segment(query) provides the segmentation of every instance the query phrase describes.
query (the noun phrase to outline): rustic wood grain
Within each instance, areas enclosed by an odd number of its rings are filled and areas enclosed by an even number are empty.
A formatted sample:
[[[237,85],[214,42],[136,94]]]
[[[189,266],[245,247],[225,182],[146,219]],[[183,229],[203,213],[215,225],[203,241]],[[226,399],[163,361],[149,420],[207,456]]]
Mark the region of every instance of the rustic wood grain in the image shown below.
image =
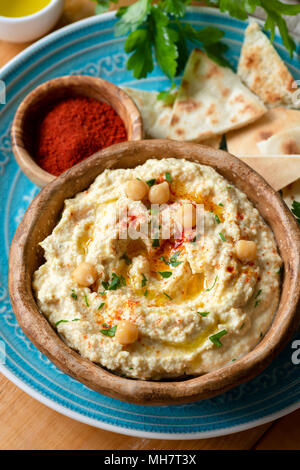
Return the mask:
[[[201,440],[179,441],[154,440],[133,438],[96,429],[65,417],[50,409],[30,397],[0,374],[0,449],[98,449],[114,450],[119,449],[164,449],[168,450],[189,449],[248,449],[253,448],[268,449],[299,449],[299,433],[300,411],[293,413],[271,425],[270,423],[247,431],[222,437]],[[66,0],[64,15],[58,25],[60,27],[93,14],[95,3],[90,0]],[[2,66],[27,46],[27,44],[9,44],[0,41],[0,66]],[[132,0],[121,0],[122,4],[130,4]]]
[[[228,436],[202,440],[173,441],[145,439],[125,436],[94,428],[61,415],[36,401],[21,391],[4,377],[0,375],[0,449],[37,450],[124,450],[174,450],[185,449],[189,450],[228,449],[250,449],[271,425],[264,425],[257,428]]]

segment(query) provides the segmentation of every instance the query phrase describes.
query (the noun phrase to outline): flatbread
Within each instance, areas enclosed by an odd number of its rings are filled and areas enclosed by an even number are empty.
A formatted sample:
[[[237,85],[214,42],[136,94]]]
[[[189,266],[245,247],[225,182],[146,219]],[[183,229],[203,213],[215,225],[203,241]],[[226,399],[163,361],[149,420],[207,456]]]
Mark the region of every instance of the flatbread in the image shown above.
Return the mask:
[[[243,161],[264,177],[267,182],[276,190],[279,190],[292,183],[300,177],[300,157],[294,156],[267,156],[269,157],[260,156],[256,157],[252,156],[250,157],[238,157]]]
[[[158,139],[163,138],[167,138],[169,131],[169,126],[172,110],[172,106],[165,105],[163,101],[157,99],[158,92],[152,92],[136,89],[122,87],[125,92],[132,98],[139,109],[140,110],[143,122],[145,135],[146,138],[154,138]]]
[[[260,151],[257,144],[262,141],[268,139],[279,132],[295,127],[300,126],[300,111],[280,107],[271,109],[262,117],[258,120],[244,128],[227,133],[226,138],[227,148],[229,152],[237,156],[253,156],[260,155]]]
[[[145,138],[167,138],[170,130],[170,123],[172,111],[172,106],[166,106],[161,100],[157,100],[158,93],[123,87],[121,88],[132,98],[138,107],[141,113],[143,121],[145,134]],[[222,135],[216,135],[202,142],[202,144],[212,147],[216,149],[220,148],[222,137]]]
[[[300,202],[300,177],[299,179],[282,189],[282,196],[284,200],[290,209],[292,207],[293,201],[296,201]]]
[[[300,155],[300,124],[299,126],[291,129],[287,129],[276,134],[269,138],[258,143],[257,145],[260,151],[260,154],[265,156],[268,155]]]
[[[256,22],[251,22],[246,30],[238,67],[238,74],[246,85],[255,93],[257,94],[268,107],[275,107],[283,105],[295,108],[300,108],[300,100],[296,98],[299,93],[295,93],[298,87],[288,69],[265,34],[261,30],[259,26]]]
[[[170,124],[171,128],[169,138],[180,140],[200,141],[211,137],[217,134],[222,134],[230,130],[241,127],[256,120],[266,112],[266,108],[258,97],[257,97],[243,85],[240,79],[231,69],[219,66],[200,50],[196,49],[190,55],[173,109]]]

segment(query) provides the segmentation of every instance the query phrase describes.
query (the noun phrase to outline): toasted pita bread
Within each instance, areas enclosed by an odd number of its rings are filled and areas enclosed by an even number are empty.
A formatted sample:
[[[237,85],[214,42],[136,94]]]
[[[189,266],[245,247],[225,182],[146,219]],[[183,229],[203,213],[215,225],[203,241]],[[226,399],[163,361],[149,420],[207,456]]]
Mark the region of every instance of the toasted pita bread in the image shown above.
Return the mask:
[[[163,101],[157,99],[158,93],[141,90],[122,87],[127,94],[132,98],[138,107],[141,113],[144,126],[145,136],[147,138],[166,138],[169,132],[169,125],[172,111],[172,107],[165,105]]]
[[[157,100],[158,93],[123,87],[123,88],[135,102],[141,113],[143,121],[146,138],[167,138],[170,129],[169,125],[172,112],[172,106],[166,106],[161,100]],[[221,143],[222,137],[221,135],[216,135],[202,142],[202,144],[218,149]]]
[[[258,97],[257,97],[243,85],[240,79],[231,69],[219,66],[200,50],[196,49],[190,55],[173,109],[170,124],[171,128],[169,138],[180,140],[187,140],[200,141],[242,126],[254,121],[263,115],[266,111],[265,107]]]
[[[267,106],[271,107],[283,105],[296,108],[300,108],[300,102],[298,105],[295,99],[296,95],[293,95],[298,88],[293,78],[288,69],[265,34],[261,30],[259,26],[256,22],[251,22],[246,31],[238,67],[238,74],[251,90],[258,95]]]
[[[291,129],[287,129],[278,133],[279,134],[274,135],[268,139],[262,141],[257,144],[260,151],[260,154],[264,156],[269,155],[300,155],[300,124],[299,126]]]
[[[299,126],[300,126],[300,111],[280,107],[271,109],[262,117],[258,120],[244,128],[227,133],[226,136],[227,148],[229,152],[237,156],[253,156],[260,155],[260,150],[257,145],[258,143],[271,137],[284,130]]]
[[[264,177],[267,182],[276,190],[279,190],[298,179],[300,174],[300,157],[294,156],[267,156],[269,157],[259,156],[256,157],[252,156],[250,157],[238,157],[243,161]]]
[[[282,196],[289,208],[291,208],[294,200],[299,201],[300,203],[300,177],[298,180],[287,186],[282,190]],[[300,157],[298,157],[299,159],[300,161]]]

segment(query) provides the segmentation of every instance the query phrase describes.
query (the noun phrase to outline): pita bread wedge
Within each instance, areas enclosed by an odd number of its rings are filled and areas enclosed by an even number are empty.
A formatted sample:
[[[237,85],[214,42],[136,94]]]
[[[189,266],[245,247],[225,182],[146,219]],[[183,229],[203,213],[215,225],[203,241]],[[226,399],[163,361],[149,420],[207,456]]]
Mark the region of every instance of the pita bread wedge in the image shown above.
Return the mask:
[[[300,124],[299,126],[291,129],[287,129],[278,133],[279,134],[274,135],[268,139],[261,141],[257,145],[260,151],[260,154],[264,156],[269,155],[300,155]]]
[[[261,30],[259,26],[256,22],[251,22],[246,31],[238,67],[238,74],[251,90],[258,95],[267,106],[271,107],[283,105],[296,108],[300,107],[295,98],[297,93],[293,95],[297,89],[296,85],[293,78],[288,69],[265,34]]]
[[[300,126],[300,111],[280,107],[268,110],[268,112],[258,120],[251,124],[241,129],[230,132],[226,134],[226,138],[227,148],[229,152],[237,156],[253,156],[260,155],[260,151],[257,144],[262,141],[268,139],[280,132],[295,127]]]
[[[200,141],[242,126],[254,121],[263,115],[266,111],[265,107],[258,97],[257,97],[243,85],[240,79],[231,69],[219,66],[200,50],[196,49],[190,55],[173,109],[170,124],[171,128],[169,138],[180,140],[187,140]]]
[[[166,138],[169,132],[169,125],[172,111],[172,107],[165,105],[163,101],[157,99],[158,92],[149,92],[147,91],[122,87],[127,94],[132,98],[138,107],[141,113],[143,121],[145,134],[145,138]]]
[[[293,201],[297,200],[296,201],[300,202],[300,177],[298,180],[287,186],[282,190],[282,196],[284,200],[290,209],[292,207]],[[300,157],[298,157],[299,159],[300,161]]]
[[[134,100],[140,111],[142,116],[146,138],[167,138],[170,129],[169,125],[172,112],[172,106],[166,106],[161,100],[157,100],[158,93],[123,87],[122,87],[129,95]],[[216,135],[202,142],[202,144],[212,147],[216,149],[220,148],[222,137],[221,135]]]

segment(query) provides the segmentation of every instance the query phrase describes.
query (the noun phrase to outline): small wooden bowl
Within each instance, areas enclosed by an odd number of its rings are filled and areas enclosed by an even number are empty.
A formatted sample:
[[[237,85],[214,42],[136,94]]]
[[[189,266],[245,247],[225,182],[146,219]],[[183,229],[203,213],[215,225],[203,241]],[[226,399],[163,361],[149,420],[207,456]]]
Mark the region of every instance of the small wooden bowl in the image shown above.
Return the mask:
[[[163,140],[128,142],[107,148],[69,170],[43,189],[36,197],[27,211],[14,237],[11,247],[9,265],[9,289],[13,310],[22,329],[39,350],[63,371],[92,389],[102,394],[133,403],[152,405],[169,405],[205,399],[224,392],[256,376],[268,365],[287,343],[298,326],[300,319],[300,311],[296,309],[300,295],[300,231],[296,221],[278,194],[253,170],[241,161],[225,152],[200,145]],[[248,354],[236,361],[220,369],[202,376],[180,380],[154,382],[122,378],[110,372],[82,357],[63,342],[54,329],[38,309],[32,290],[32,275],[43,262],[43,251],[38,244],[51,233],[57,222],[63,208],[65,199],[70,198],[89,187],[96,177],[107,168],[133,168],[151,158],[160,159],[164,157],[183,158],[211,166],[245,193],[258,209],[273,231],[284,263],[284,273],[280,304],[271,327],[260,343]]]
[[[127,93],[112,83],[102,79],[88,76],[73,75],[75,76],[66,76],[57,78],[44,83],[31,92],[23,101],[18,108],[13,121],[11,132],[12,149],[16,159],[21,168],[28,178],[39,187],[42,187],[54,180],[56,177],[41,168],[35,161],[33,155],[33,142],[37,125],[47,109],[57,101],[69,97],[80,96],[92,98],[105,102],[111,105],[123,121],[127,132],[128,141],[143,139],[143,128],[141,115],[139,110],[132,99],[127,94]]]

